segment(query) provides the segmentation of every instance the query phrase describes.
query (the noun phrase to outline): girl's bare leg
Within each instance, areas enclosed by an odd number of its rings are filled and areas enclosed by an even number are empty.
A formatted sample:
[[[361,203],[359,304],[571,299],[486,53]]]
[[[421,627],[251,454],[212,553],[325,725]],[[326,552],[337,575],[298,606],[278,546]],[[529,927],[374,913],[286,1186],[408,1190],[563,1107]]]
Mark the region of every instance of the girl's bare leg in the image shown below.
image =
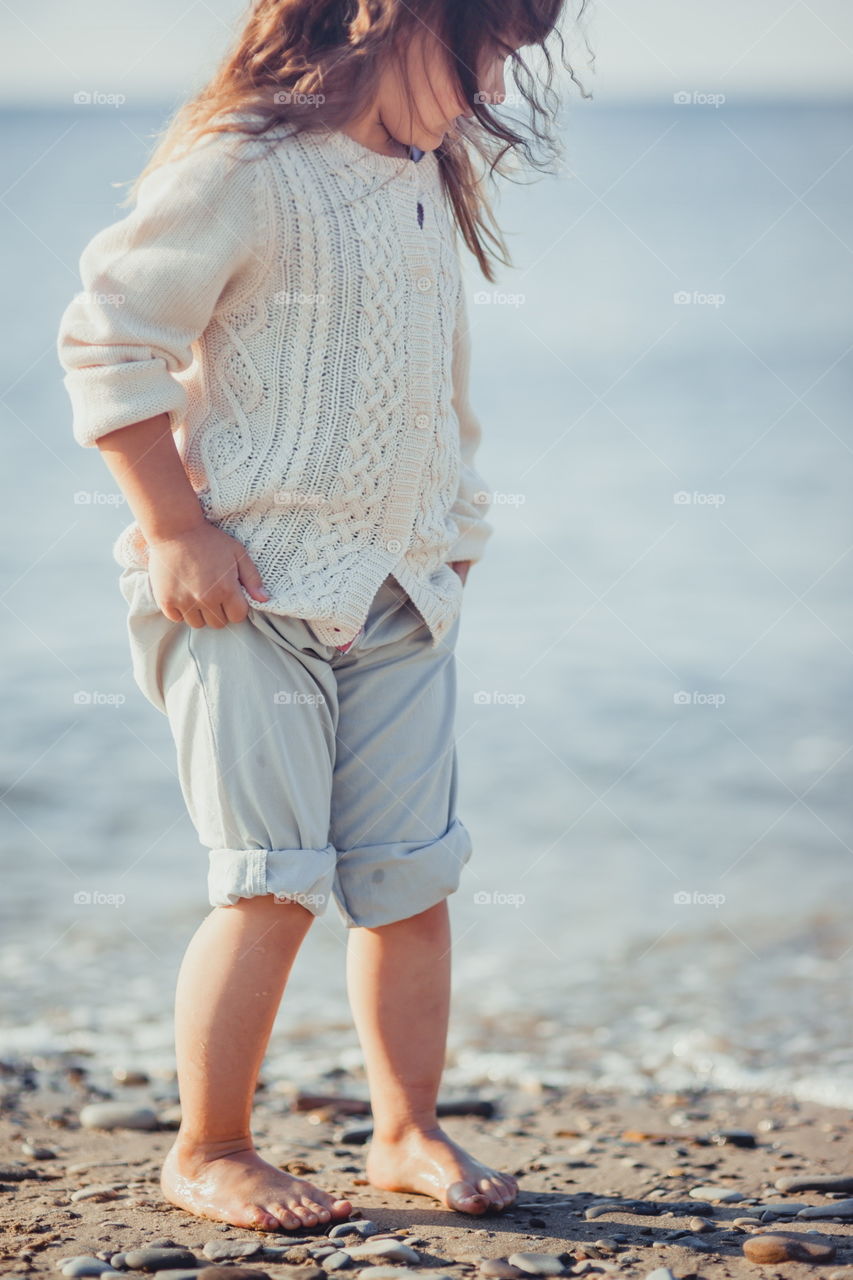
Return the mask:
[[[180,968],[176,996],[175,1034],[182,1121],[175,1140],[164,1161],[160,1183],[166,1199],[191,1213],[238,1226],[263,1230],[300,1229],[349,1217],[353,1206],[266,1162],[255,1152],[251,1132],[251,1114],[257,1079],[290,969],[314,916],[302,905],[265,896],[240,900],[234,906],[213,908],[192,938]]]
[[[384,927],[349,929],[347,967],[349,997],[364,1054],[371,1098],[374,1131],[367,1158],[367,1177],[373,1185],[388,1190],[420,1192],[434,1197],[452,1209],[476,1215],[504,1207],[515,1199],[518,1188],[515,1178],[482,1164],[451,1140],[437,1123],[436,1102],[445,1059],[450,997],[450,929],[446,899],[426,911]]]

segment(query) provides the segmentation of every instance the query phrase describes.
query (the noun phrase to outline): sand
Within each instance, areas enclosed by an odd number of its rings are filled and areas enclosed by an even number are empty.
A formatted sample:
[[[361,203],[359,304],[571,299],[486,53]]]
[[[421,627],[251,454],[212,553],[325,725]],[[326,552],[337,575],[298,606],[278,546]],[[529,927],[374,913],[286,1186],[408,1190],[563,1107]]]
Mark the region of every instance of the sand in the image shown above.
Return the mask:
[[[830,1204],[842,1195],[815,1190],[783,1193],[774,1184],[783,1175],[852,1175],[853,1147],[849,1112],[786,1099],[712,1091],[639,1097],[578,1089],[493,1094],[494,1115],[444,1116],[445,1131],[481,1159],[517,1176],[521,1189],[515,1206],[477,1218],[450,1211],[427,1196],[383,1192],[368,1185],[363,1175],[365,1144],[347,1133],[369,1123],[369,1116],[337,1113],[333,1106],[301,1111],[296,1097],[283,1086],[258,1091],[254,1116],[255,1142],[262,1156],[352,1200],[357,1215],[414,1242],[424,1267],[454,1277],[478,1276],[481,1259],[505,1258],[518,1251],[560,1255],[567,1275],[586,1271],[641,1277],[667,1266],[675,1277],[792,1276],[816,1270],[828,1277],[853,1276],[853,1222],[789,1219],[736,1228],[734,1219],[758,1215],[760,1203]],[[3,1275],[56,1276],[58,1258],[123,1250],[166,1238],[199,1253],[207,1241],[256,1239],[277,1246],[323,1232],[253,1232],[195,1217],[165,1202],[158,1186],[159,1168],[178,1122],[173,1109],[153,1102],[162,1126],[152,1131],[104,1131],[80,1127],[81,1106],[104,1097],[145,1102],[145,1089],[92,1090],[83,1077],[71,1078],[72,1095],[38,1087],[38,1077],[7,1070],[4,1088],[0,1206],[0,1259]],[[750,1234],[772,1232],[775,1228],[812,1234],[836,1247],[832,1261],[755,1264],[743,1256],[743,1244]],[[685,1204],[690,1188],[708,1185],[738,1190],[745,1199],[691,1212]],[[311,1274],[314,1263],[296,1267],[254,1258],[242,1263],[277,1280]],[[72,1193],[86,1186],[120,1184],[109,1200],[71,1200]],[[747,1131],[755,1147],[722,1143],[713,1136],[727,1130]],[[585,1218],[588,1205],[604,1200],[614,1205],[602,1217]],[[55,1158],[37,1158],[22,1151],[22,1143],[55,1151]],[[645,1202],[649,1215],[618,1204],[625,1199]],[[710,1229],[691,1230],[690,1220],[704,1216]],[[346,1076],[335,1079],[335,1094],[347,1095]],[[360,1263],[343,1273],[350,1277],[371,1272]]]

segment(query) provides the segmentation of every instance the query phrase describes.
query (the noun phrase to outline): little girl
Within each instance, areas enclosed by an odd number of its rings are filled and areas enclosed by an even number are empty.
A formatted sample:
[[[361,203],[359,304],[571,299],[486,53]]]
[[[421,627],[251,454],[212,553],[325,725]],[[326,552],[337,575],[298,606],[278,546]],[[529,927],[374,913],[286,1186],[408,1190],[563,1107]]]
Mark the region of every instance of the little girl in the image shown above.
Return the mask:
[[[210,906],[181,963],[176,996],[176,1047],[182,1121],[160,1175],[164,1196],[190,1213],[257,1230],[302,1230],[350,1216],[353,1204],[265,1162],[252,1146],[251,1111],[256,1081],[290,969],[309,926],[333,898],[348,928],[348,987],[368,1075],[373,1121],[366,1176],[376,1188],[423,1193],[462,1213],[505,1208],[518,1194],[515,1178],[486,1166],[449,1139],[436,1120],[436,1103],[446,1048],[450,982],[448,904],[473,847],[456,810],[455,655],[464,578],[489,537],[487,487],[473,465],[481,428],[468,402],[469,338],[456,231],[493,279],[481,231],[486,204],[472,163],[495,137],[511,147],[524,140],[486,106],[503,98],[503,62],[522,45],[543,45],[559,18],[558,0],[388,0],[368,8],[331,0],[256,0],[236,47],[206,89],[180,111],[138,182],[133,212],[93,237],[79,260],[83,286],[62,315],[58,344],[78,444],[98,447],[136,517],[113,546],[125,599],[134,675],[145,696],[170,720],[184,802],[209,857]]]

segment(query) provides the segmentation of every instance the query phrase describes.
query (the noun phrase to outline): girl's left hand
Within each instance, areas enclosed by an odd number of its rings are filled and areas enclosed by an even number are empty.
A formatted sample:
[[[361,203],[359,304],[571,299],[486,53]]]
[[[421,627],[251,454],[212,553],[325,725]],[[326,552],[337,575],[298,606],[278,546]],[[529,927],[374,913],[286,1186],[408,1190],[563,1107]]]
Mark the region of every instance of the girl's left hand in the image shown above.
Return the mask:
[[[449,562],[451,567],[460,577],[464,586],[471,565],[473,562],[469,560],[461,560],[457,561]]]

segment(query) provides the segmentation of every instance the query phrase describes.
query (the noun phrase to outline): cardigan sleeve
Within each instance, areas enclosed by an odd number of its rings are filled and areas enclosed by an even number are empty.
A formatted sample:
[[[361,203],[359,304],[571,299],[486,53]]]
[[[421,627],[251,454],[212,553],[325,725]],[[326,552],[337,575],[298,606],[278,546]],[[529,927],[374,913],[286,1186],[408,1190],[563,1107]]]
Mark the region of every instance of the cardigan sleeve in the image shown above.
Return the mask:
[[[224,293],[232,298],[259,259],[256,161],[232,157],[226,147],[233,134],[221,133],[204,137],[194,147],[146,174],[129,215],[97,232],[84,249],[78,263],[83,287],[68,304],[61,317],[56,348],[73,410],[73,436],[81,446],[93,446],[103,434],[167,412],[173,431],[187,407],[186,389],[173,375],[187,369],[193,361],[192,345],[206,328]]]
[[[452,403],[459,421],[461,462],[458,493],[450,513],[458,528],[458,534],[446,561],[481,559],[488,539],[494,531],[492,524],[485,518],[491,504],[491,498],[486,482],[475,466],[474,460],[482,437],[482,427],[469,401],[469,388],[471,348],[467,304],[462,290],[457,310],[453,344],[452,375]]]

